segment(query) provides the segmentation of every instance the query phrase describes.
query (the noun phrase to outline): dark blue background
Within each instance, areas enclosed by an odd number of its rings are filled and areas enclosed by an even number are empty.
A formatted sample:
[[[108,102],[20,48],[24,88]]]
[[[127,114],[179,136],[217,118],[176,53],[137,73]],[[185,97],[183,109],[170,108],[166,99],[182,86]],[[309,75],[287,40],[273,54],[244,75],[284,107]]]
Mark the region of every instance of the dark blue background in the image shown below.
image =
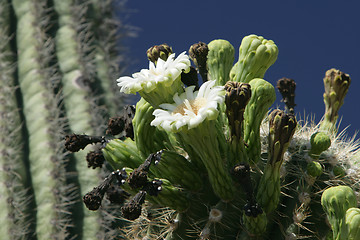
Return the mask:
[[[297,106],[295,110],[301,116],[315,115],[316,121],[320,120],[324,112],[323,95],[323,79],[325,71],[333,67],[350,74],[352,81],[351,86],[340,113],[342,117],[341,130],[350,125],[348,132],[351,137],[360,127],[360,59],[360,34],[359,3],[355,1],[335,1],[331,0],[299,1],[295,0],[261,1],[210,0],[204,1],[188,0],[184,1],[158,0],[149,1],[145,0],[129,0],[126,5],[129,10],[125,23],[137,28],[137,37],[128,39],[124,42],[128,48],[127,57],[130,64],[127,70],[128,75],[148,66],[146,55],[146,50],[153,45],[167,43],[173,47],[173,51],[178,54],[186,50],[194,43],[201,41],[208,43],[212,40],[220,38],[228,40],[238,52],[238,48],[243,37],[250,34],[255,34],[274,41],[279,49],[278,59],[275,63],[267,72],[264,78],[275,85],[278,79],[282,77],[294,78],[297,83],[296,100]],[[280,101],[281,97],[278,93],[276,104],[283,108],[283,104]]]

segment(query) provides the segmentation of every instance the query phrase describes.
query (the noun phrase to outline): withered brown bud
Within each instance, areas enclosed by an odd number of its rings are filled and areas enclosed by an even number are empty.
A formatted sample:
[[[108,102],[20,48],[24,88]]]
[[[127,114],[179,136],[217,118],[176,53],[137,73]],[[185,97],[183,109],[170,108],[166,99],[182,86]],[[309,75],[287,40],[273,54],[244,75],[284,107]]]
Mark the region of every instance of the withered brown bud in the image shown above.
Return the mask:
[[[290,113],[294,114],[294,107],[296,106],[295,101],[295,94],[296,84],[294,80],[289,78],[284,78],[286,77],[279,79],[277,83],[277,88],[281,94],[283,99],[282,100],[285,104]]]
[[[138,218],[141,214],[142,208],[142,204],[144,203],[146,195],[146,192],[144,191],[139,191],[136,195],[125,204],[121,209],[124,218],[125,218],[129,220],[134,220]]]
[[[88,168],[90,168],[94,169],[98,167],[101,168],[103,164],[105,161],[105,159],[101,150],[96,150],[98,151],[92,151],[88,153],[86,157],[86,161],[88,162]]]
[[[69,151],[73,152],[77,152],[82,149],[84,149],[87,145],[101,142],[105,142],[105,141],[104,137],[95,136],[81,135],[75,134],[71,134],[73,135],[66,135],[65,138],[65,148]]]

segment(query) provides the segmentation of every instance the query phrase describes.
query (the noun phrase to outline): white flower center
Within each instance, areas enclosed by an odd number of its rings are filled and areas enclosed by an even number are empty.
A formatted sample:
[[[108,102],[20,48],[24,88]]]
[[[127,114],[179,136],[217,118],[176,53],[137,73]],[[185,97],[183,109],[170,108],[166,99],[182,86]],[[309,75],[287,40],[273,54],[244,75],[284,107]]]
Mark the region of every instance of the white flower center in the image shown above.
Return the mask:
[[[204,107],[206,105],[207,99],[205,98],[197,98],[193,100],[190,100],[186,99],[183,101],[185,102],[180,105],[176,107],[172,114],[180,113],[181,115],[185,115],[186,111],[184,110],[188,110],[192,112],[197,115],[200,108]]]

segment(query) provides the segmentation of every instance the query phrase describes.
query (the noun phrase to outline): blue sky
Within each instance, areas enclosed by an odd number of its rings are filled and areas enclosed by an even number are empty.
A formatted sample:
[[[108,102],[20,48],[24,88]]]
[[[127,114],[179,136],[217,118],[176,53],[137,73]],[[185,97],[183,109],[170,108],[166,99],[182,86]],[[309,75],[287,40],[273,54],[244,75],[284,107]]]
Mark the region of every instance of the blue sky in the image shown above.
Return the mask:
[[[324,113],[323,95],[323,78],[326,70],[336,68],[350,75],[352,82],[344,104],[339,112],[342,117],[341,129],[351,125],[348,130],[350,137],[360,128],[360,17],[358,13],[360,5],[356,0],[341,1],[327,0],[306,1],[290,0],[266,1],[262,0],[254,1],[226,0],[217,1],[213,0],[202,1],[190,0],[177,1],[161,0],[146,1],[142,0],[128,0],[126,6],[130,11],[124,22],[137,28],[137,37],[129,39],[125,42],[131,62],[126,74],[130,74],[148,66],[146,55],[146,50],[153,45],[168,43],[176,54],[188,50],[191,45],[200,41],[207,43],[215,39],[226,39],[234,46],[237,51],[243,37],[250,34],[255,34],[274,41],[279,49],[279,56],[275,63],[267,72],[264,78],[275,86],[278,78],[287,77],[295,79],[297,86],[295,111],[299,114],[314,115],[317,122]],[[281,97],[279,94],[275,104],[283,106],[280,102]]]

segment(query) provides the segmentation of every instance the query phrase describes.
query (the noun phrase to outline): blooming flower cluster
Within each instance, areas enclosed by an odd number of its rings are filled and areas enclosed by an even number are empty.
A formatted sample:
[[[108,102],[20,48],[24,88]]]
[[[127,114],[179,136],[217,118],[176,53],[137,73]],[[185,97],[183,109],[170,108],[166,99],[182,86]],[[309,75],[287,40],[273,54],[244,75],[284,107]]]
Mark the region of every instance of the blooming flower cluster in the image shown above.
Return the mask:
[[[182,71],[187,72],[189,71],[190,63],[189,57],[183,52],[175,59],[175,53],[171,54],[166,61],[160,58],[158,60],[156,64],[150,61],[149,64],[149,69],[143,69],[139,72],[133,74],[132,77],[127,76],[121,77],[117,80],[120,91],[129,94],[135,94],[142,91],[146,92],[150,92],[156,89],[157,85],[161,83],[168,87],[169,87],[178,79],[182,72]]]

